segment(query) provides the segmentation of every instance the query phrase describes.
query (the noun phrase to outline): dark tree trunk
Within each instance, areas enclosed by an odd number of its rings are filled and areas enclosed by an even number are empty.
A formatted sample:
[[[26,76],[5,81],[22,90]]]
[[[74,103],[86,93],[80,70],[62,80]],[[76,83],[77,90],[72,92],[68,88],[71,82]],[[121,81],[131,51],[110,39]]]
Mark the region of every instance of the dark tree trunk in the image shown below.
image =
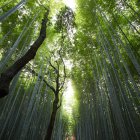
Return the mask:
[[[53,130],[56,117],[56,115],[58,108],[58,103],[59,101],[58,94],[55,94],[55,98],[53,104],[53,108],[50,120],[47,131],[47,133],[44,140],[51,140]]]
[[[46,37],[46,26],[48,19],[49,10],[44,14],[44,18],[42,19],[42,23],[39,37],[37,39],[30,48],[27,52],[26,54],[16,61],[13,65],[8,68],[5,72],[1,73],[0,78],[0,98],[4,97],[5,96],[9,93],[9,87],[12,80],[17,73],[31,60],[34,59],[35,56],[38,49],[41,45],[45,39]]]

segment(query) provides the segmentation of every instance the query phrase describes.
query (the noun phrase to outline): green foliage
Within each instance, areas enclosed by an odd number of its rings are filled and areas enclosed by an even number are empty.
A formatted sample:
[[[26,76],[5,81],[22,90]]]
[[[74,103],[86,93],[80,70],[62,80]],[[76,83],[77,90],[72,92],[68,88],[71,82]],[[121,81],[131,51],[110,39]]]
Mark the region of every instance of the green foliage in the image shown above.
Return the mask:
[[[0,138],[9,139],[35,139],[43,138],[45,132],[49,121],[52,106],[53,96],[51,91],[39,76],[40,75],[51,84],[55,86],[52,79],[55,79],[54,69],[49,67],[49,60],[51,60],[53,65],[57,66],[56,61],[60,62],[57,52],[62,48],[62,57],[66,60],[71,60],[73,67],[68,77],[72,78],[76,92],[76,97],[78,101],[78,105],[73,107],[73,114],[74,119],[71,119],[71,129],[77,139],[81,140],[92,139],[100,140],[104,139],[107,140],[118,139],[122,140],[129,139],[139,139],[139,121],[140,115],[139,111],[140,101],[140,51],[140,2],[135,0],[89,0],[77,0],[77,10],[74,12],[60,1],[52,0],[48,1],[42,0],[39,2],[50,9],[49,22],[47,26],[47,35],[46,39],[38,51],[35,58],[21,71],[20,76],[17,76],[11,85],[11,96],[2,100],[1,110],[0,131]],[[28,0],[26,4],[12,14],[0,23],[0,72],[4,71],[8,66],[12,65],[14,61],[21,57],[28,50],[30,46],[37,38],[40,30],[42,17],[46,9],[37,2],[39,1]],[[68,120],[69,114],[62,115],[62,109],[57,116],[56,125],[54,132],[54,139],[63,139],[69,128]],[[4,14],[20,2],[19,0],[0,0],[0,15]],[[16,41],[18,41],[17,47],[11,51]],[[33,69],[38,75],[33,74]],[[21,33],[21,39],[18,38]]]
[[[75,24],[74,21],[74,14],[72,10],[73,9],[69,9],[71,8],[64,6],[66,7],[61,8],[61,9],[57,16],[57,21],[55,27],[57,32],[58,31],[59,32],[65,30],[69,30],[73,28]]]

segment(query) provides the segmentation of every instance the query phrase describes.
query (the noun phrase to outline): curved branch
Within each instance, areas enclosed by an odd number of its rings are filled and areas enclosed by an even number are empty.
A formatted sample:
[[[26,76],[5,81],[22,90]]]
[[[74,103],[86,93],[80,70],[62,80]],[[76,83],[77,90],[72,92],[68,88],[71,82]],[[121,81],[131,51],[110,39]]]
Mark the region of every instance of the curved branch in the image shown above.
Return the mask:
[[[53,65],[52,64],[50,60],[49,62],[50,66],[57,72],[58,72],[58,69]]]
[[[28,71],[35,75],[36,76],[37,76],[41,79],[42,79],[45,84],[55,93],[55,88],[48,83],[44,78],[45,77],[43,77],[37,73],[32,69],[31,69],[28,67],[26,67]]]
[[[8,68],[5,72],[1,73],[0,78],[0,98],[4,97],[5,96],[9,93],[9,87],[12,80],[19,71],[31,60],[34,59],[35,56],[37,51],[44,41],[46,37],[46,25],[48,21],[49,10],[46,10],[48,11],[44,14],[44,18],[42,20],[41,28],[39,36],[36,40],[31,46],[30,48],[26,53],[26,54],[16,61],[13,65]]]

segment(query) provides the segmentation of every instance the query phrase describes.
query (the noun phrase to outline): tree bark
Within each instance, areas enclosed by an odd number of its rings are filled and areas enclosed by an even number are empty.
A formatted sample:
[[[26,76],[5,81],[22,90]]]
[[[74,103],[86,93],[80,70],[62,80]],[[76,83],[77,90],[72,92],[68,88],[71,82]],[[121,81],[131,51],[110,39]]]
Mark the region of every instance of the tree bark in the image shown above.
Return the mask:
[[[56,115],[58,108],[59,99],[58,94],[55,94],[55,98],[53,104],[53,108],[51,116],[49,125],[48,126],[47,132],[44,140],[51,140],[53,130],[56,117]]]
[[[49,10],[44,14],[44,18],[42,20],[41,28],[39,37],[37,39],[31,46],[29,50],[26,53],[26,54],[19,59],[11,66],[3,73],[1,73],[0,78],[0,98],[4,97],[4,96],[8,95],[9,91],[9,87],[12,80],[17,73],[31,60],[34,59],[35,56],[37,51],[41,45],[44,41],[46,37],[46,26],[48,19]]]
[[[52,90],[54,94],[55,97],[53,103],[53,107],[51,115],[49,124],[47,130],[46,135],[44,139],[45,140],[51,140],[53,132],[54,126],[55,126],[55,122],[57,111],[61,106],[61,101],[60,99],[60,104],[58,107],[59,101],[59,94],[64,85],[65,80],[66,76],[65,66],[64,62],[60,53],[60,52],[59,50],[59,54],[61,58],[62,62],[64,66],[64,80],[61,84],[60,81],[60,72],[59,65],[60,65],[56,60],[57,67],[56,67],[53,65],[52,65],[51,61],[49,61],[50,65],[53,69],[56,75],[55,80],[56,84],[55,88],[49,85],[48,85]]]

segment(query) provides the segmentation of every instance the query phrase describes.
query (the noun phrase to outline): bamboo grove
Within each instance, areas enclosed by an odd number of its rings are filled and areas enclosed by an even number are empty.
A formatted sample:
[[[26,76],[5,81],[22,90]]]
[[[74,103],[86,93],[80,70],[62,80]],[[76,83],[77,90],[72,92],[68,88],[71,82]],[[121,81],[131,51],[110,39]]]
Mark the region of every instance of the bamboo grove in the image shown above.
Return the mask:
[[[92,140],[140,140],[140,46],[140,0],[75,0],[76,9],[71,9],[70,5],[65,5],[65,0],[0,0],[0,95],[0,140]],[[73,98],[64,95],[69,88],[68,86],[70,82],[73,87]],[[68,100],[71,107],[69,112],[64,100]],[[66,63],[71,62],[72,68],[68,68],[70,64]]]

